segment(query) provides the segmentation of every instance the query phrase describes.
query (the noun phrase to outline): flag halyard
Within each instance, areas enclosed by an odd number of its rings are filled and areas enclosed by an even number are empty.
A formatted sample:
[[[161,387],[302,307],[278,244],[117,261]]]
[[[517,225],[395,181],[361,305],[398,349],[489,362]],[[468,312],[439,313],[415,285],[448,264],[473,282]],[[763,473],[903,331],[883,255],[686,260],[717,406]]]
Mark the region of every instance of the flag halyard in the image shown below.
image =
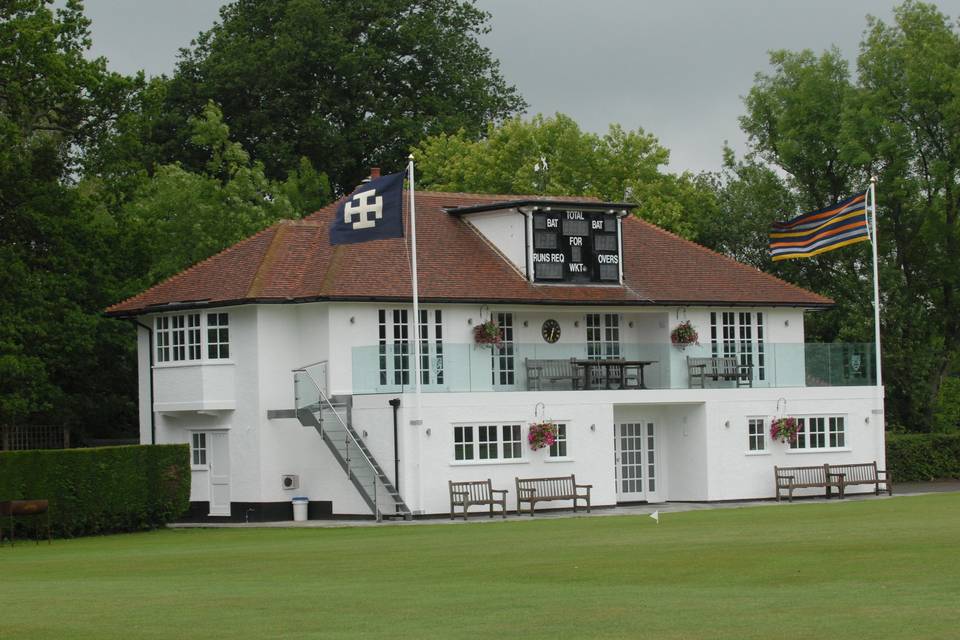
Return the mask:
[[[812,257],[822,253],[853,244],[869,240],[866,212],[866,192],[855,195],[829,207],[815,211],[802,214],[787,222],[775,223],[769,235],[770,239],[769,249],[773,261]]]

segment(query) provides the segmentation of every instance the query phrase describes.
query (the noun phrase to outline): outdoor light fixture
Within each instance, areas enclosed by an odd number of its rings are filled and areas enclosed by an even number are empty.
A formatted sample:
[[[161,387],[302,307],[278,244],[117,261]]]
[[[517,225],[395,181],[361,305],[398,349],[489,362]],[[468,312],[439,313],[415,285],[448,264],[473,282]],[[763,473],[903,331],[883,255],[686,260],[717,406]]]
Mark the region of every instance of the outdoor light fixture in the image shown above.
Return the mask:
[[[355,317],[353,316],[351,316],[349,320],[350,324],[355,324]]]
[[[868,416],[867,415],[864,419],[865,424],[869,424],[870,422],[870,417]]]
[[[726,420],[724,423],[724,427],[728,429],[730,428],[731,424],[729,420]]]
[[[474,324],[473,323],[472,317],[467,319],[467,324],[470,325]]]
[[[523,322],[523,326],[526,327],[530,326],[529,325],[529,321],[525,320]]]
[[[595,423],[593,424],[591,424],[590,427],[591,432],[595,432],[596,431],[596,427]]]
[[[431,428],[427,428],[425,431],[426,436],[428,436],[428,438],[431,434],[432,433]]]
[[[579,321],[574,321],[574,327],[579,327]]]
[[[633,328],[634,324],[635,323],[631,320],[632,321],[628,321],[628,327]]]

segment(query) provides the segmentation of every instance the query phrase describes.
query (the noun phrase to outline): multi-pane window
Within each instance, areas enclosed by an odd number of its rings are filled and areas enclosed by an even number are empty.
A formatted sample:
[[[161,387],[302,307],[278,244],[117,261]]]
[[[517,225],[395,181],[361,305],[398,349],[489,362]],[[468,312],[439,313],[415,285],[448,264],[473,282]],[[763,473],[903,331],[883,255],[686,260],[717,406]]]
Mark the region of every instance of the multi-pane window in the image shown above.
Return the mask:
[[[482,425],[477,427],[478,431],[478,456],[480,460],[492,460],[498,458],[498,439],[497,426],[493,425]]]
[[[790,449],[822,449],[845,448],[845,421],[843,416],[819,416],[815,417],[798,418],[798,432],[796,442],[790,445]]]
[[[567,457],[568,451],[567,431],[566,424],[558,423],[556,424],[557,434],[554,444],[550,446],[549,451],[550,457]]]
[[[207,316],[207,326],[208,358],[213,359],[229,359],[229,318],[227,313],[209,313]]]
[[[740,365],[753,368],[753,380],[762,381],[766,379],[766,360],[763,313],[725,311],[723,312],[710,312],[712,357],[736,357]]]
[[[474,426],[454,426],[454,459],[458,461],[469,460],[474,460]]]
[[[492,361],[492,385],[513,385],[515,381],[515,355],[513,313],[496,313],[496,320],[500,328],[501,342],[499,348],[492,349],[491,357]]]
[[[201,313],[187,314],[187,355],[189,360],[197,360],[202,358],[202,350],[201,339],[202,335],[201,328]]]
[[[499,460],[520,459],[522,455],[521,424],[487,424],[483,425],[462,425],[454,426],[454,461],[484,461],[495,462]]]
[[[202,326],[204,314],[197,313],[157,316],[154,321],[154,335],[156,347],[156,363],[192,361],[202,360],[204,351]],[[229,357],[229,313],[206,313],[207,330],[207,359],[225,359]]]
[[[206,433],[193,433],[191,445],[192,463],[193,466],[207,466],[207,458]]]
[[[404,309],[380,309],[378,313],[378,341],[379,349],[380,381],[381,385],[407,385],[411,383],[410,372],[410,342],[408,320],[408,311]]]
[[[432,383],[443,384],[444,380],[443,368],[442,313],[439,309],[434,310],[420,309],[419,314],[420,348],[420,368],[421,384],[427,385]]]
[[[154,329],[154,333],[156,345],[156,361],[159,363],[171,361],[171,354],[170,343],[171,339],[170,332],[170,316],[159,316],[155,318]]]
[[[620,346],[620,315],[607,313],[607,314],[592,313],[586,315],[587,339],[587,354],[589,359],[604,359],[619,358],[621,353]]]
[[[765,419],[761,418],[750,418],[748,421],[748,443],[750,451],[765,451]]]
[[[503,458],[508,459],[517,459],[522,457],[522,446],[523,442],[521,434],[521,425],[517,424],[510,425],[502,425],[502,448]]]

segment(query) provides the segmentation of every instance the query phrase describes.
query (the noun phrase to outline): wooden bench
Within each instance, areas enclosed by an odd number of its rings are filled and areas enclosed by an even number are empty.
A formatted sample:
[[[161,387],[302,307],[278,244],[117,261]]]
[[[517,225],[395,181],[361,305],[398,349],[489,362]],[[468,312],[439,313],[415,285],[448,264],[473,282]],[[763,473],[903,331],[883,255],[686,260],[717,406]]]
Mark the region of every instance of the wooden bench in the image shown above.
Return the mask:
[[[523,501],[529,503],[529,514],[533,516],[536,503],[542,501],[565,500],[572,500],[574,512],[577,512],[577,500],[585,500],[588,512],[591,508],[590,493],[593,485],[587,484],[576,484],[575,475],[571,474],[570,476],[526,479],[516,478],[517,502],[517,512],[521,514]],[[580,493],[580,489],[586,489],[585,493]]]
[[[831,472],[830,465],[825,464],[816,466],[774,467],[776,492],[776,498],[779,503],[781,499],[781,491],[788,491],[789,501],[792,501],[794,489],[807,488],[825,488],[827,499],[831,497],[833,487],[837,488],[841,499],[843,495],[843,486],[840,476]]]
[[[540,390],[543,381],[554,383],[565,381],[569,381],[573,389],[577,388],[579,382],[583,377],[582,370],[570,359],[534,359],[526,358],[525,363],[528,390]]]
[[[875,495],[879,495],[881,484],[885,485],[888,495],[892,495],[892,476],[887,470],[878,470],[876,461],[870,463],[827,465],[829,476],[839,477],[841,497],[845,495],[846,487],[853,485],[874,485]]]
[[[737,382],[737,387],[746,386],[752,387],[752,366],[741,364],[736,357],[697,357],[687,356],[689,387],[694,388],[694,381],[698,379],[700,388],[704,388],[707,377],[714,381],[722,380],[733,381]]]
[[[450,518],[455,519],[455,506],[462,506],[464,520],[468,520],[468,509],[475,505],[489,505],[490,509],[489,515],[492,519],[494,512],[494,505],[500,505],[502,515],[505,519],[507,490],[493,490],[491,479],[481,481],[464,481],[460,482],[448,481],[450,494]],[[494,494],[500,494],[499,498],[495,498]]]
[[[31,500],[12,500],[0,502],[0,544],[3,543],[5,521],[9,522],[9,535],[12,548],[15,543],[15,519],[28,516],[35,518],[34,535],[36,543],[39,544],[39,535],[40,525],[39,516],[46,514],[46,525],[48,544],[51,544],[51,529],[50,524],[49,501],[44,499],[33,499]]]

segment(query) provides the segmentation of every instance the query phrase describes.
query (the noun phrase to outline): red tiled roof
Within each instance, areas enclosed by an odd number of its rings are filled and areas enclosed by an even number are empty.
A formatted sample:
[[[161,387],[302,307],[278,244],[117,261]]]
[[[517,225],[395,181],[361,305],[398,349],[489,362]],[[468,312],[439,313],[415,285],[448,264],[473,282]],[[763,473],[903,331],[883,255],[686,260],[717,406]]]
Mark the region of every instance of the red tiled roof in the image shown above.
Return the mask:
[[[624,286],[575,286],[531,284],[470,225],[443,209],[532,198],[536,196],[505,196],[433,192],[417,192],[417,213],[419,292],[423,302],[512,302],[516,303],[673,305],[689,304],[823,307],[832,301],[678,237],[631,215],[623,222]],[[323,300],[410,300],[411,292],[408,237],[332,247],[328,243],[328,225],[339,203],[334,203],[300,221],[282,221],[147,290],[107,309],[109,315],[127,316],[154,310],[161,305],[221,304]],[[549,198],[553,200],[597,202],[586,198]],[[406,196],[403,216],[408,216]]]

